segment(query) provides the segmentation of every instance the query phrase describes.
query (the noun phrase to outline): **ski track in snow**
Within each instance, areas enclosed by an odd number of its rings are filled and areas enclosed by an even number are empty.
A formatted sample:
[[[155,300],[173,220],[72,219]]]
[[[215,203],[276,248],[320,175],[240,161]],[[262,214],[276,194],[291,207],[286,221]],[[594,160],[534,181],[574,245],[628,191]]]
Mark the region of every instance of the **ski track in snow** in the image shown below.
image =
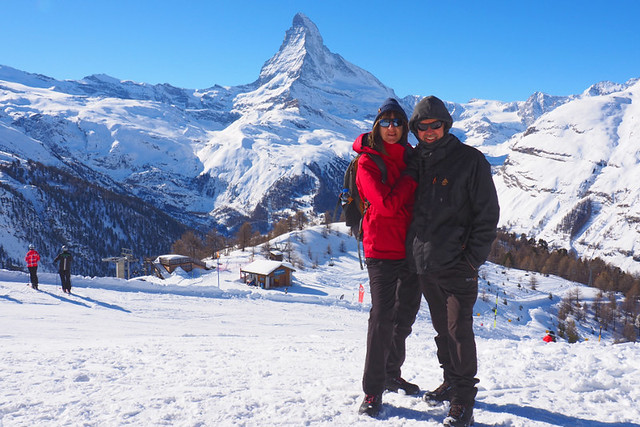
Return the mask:
[[[148,277],[147,281],[73,277],[75,295],[63,295],[52,274],[40,273],[41,292],[26,287],[27,274],[0,270],[0,427],[44,425],[59,426],[152,425],[191,426],[346,425],[440,426],[447,413],[446,405],[431,407],[419,398],[385,392],[383,413],[378,421],[356,413],[363,396],[361,385],[369,304],[357,304],[357,288],[363,279],[356,260],[319,271],[296,271],[294,286],[287,291],[252,289],[239,282],[236,266],[222,272],[218,289],[216,272],[193,278],[183,275],[164,282]],[[636,343],[616,344],[595,339],[574,344],[542,342],[544,327],[534,315],[526,323],[508,322],[509,313],[500,308],[496,329],[492,319],[476,318],[480,384],[475,412],[476,426],[638,426],[640,393],[640,345]],[[423,390],[436,388],[441,379],[428,312],[424,303],[408,342],[403,377],[420,385]],[[503,280],[510,306],[521,303],[534,310],[546,302],[545,294],[571,288],[564,280],[540,277],[538,302],[529,294],[508,285],[526,273],[490,265],[484,267],[488,281]],[[495,303],[490,297],[487,304],[478,299],[478,312]],[[323,274],[324,293],[316,283]]]

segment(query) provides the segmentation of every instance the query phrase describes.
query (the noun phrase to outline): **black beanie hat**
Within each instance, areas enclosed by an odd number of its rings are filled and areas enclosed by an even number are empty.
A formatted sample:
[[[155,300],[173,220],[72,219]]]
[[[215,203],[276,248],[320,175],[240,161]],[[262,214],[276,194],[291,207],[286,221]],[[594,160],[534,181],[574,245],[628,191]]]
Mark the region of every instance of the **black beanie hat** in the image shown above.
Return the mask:
[[[449,131],[452,126],[453,120],[442,100],[434,96],[429,96],[422,99],[415,107],[409,123],[409,128],[419,141],[418,134],[417,123],[426,119],[435,119],[444,122],[445,134]]]
[[[379,108],[378,113],[374,121],[374,125],[378,121],[380,117],[384,114],[392,111],[398,113],[405,122],[409,122],[407,116],[405,112],[396,99],[392,98],[387,98]]]

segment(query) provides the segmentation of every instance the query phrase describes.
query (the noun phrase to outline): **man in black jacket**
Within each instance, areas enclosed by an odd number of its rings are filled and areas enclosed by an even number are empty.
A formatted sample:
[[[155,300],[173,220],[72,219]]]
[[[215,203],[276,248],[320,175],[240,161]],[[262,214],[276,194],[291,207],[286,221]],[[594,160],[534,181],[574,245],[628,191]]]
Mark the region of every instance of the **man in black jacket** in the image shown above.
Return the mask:
[[[418,181],[412,222],[407,237],[407,259],[418,274],[423,294],[428,303],[436,336],[437,356],[444,372],[444,383],[435,390],[424,395],[427,402],[451,401],[450,410],[444,424],[450,426],[467,426],[473,423],[473,408],[477,391],[477,357],[473,326],[473,307],[478,295],[478,268],[485,262],[495,235],[500,210],[489,164],[481,152],[460,142],[458,138],[449,133],[453,120],[443,102],[434,96],[423,98],[416,106],[408,126],[419,141],[414,158],[406,172]]]
[[[62,252],[55,257],[54,262],[59,262],[59,274],[61,279],[62,289],[64,293],[71,294],[71,276],[70,274],[73,257],[69,252],[67,246],[63,244],[62,248]]]

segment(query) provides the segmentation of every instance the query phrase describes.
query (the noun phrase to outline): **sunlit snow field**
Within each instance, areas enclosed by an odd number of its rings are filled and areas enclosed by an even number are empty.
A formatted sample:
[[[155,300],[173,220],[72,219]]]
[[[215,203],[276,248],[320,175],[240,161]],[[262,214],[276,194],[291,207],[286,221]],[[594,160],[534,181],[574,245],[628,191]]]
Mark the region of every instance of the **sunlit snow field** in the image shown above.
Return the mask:
[[[295,272],[292,288],[264,290],[241,283],[239,269],[253,258],[250,250],[223,255],[219,272],[175,274],[165,281],[150,276],[132,279],[72,277],[73,296],[63,294],[53,273],[40,272],[40,292],[28,288],[28,274],[0,270],[0,425],[4,427],[44,425],[63,426],[169,425],[176,426],[357,425],[438,426],[447,414],[447,406],[430,407],[419,398],[392,393],[383,395],[384,409],[379,421],[356,413],[362,398],[361,384],[369,303],[366,272],[359,269],[354,241],[335,224],[325,237],[320,226],[279,239],[291,242],[308,266]],[[599,341],[589,325],[581,329],[580,343],[543,343],[544,330],[555,327],[549,312],[575,284],[553,277],[536,276],[537,291],[529,289],[530,273],[488,264],[482,268],[475,329],[477,336],[480,384],[475,412],[476,426],[640,426],[640,344],[615,344],[608,333]],[[425,390],[437,387],[441,379],[428,311],[424,303],[408,342],[408,355],[402,375]],[[358,284],[365,285],[364,303],[358,303]],[[596,295],[592,289],[580,289],[585,301]],[[308,253],[318,260],[319,268],[312,269]],[[347,252],[338,251],[342,240]]]

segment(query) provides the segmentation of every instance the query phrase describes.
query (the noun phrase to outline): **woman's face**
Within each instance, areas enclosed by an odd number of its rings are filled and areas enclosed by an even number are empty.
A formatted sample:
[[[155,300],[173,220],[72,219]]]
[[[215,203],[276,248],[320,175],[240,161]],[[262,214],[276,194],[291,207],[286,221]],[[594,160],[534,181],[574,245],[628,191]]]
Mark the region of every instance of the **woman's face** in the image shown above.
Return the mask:
[[[379,119],[378,124],[379,129],[381,138],[388,144],[394,144],[401,140],[403,133],[404,127],[404,123],[402,118],[397,117],[396,113],[390,112],[391,113],[386,113]],[[395,126],[395,124],[399,124],[399,126]],[[385,124],[388,126],[383,126]]]

